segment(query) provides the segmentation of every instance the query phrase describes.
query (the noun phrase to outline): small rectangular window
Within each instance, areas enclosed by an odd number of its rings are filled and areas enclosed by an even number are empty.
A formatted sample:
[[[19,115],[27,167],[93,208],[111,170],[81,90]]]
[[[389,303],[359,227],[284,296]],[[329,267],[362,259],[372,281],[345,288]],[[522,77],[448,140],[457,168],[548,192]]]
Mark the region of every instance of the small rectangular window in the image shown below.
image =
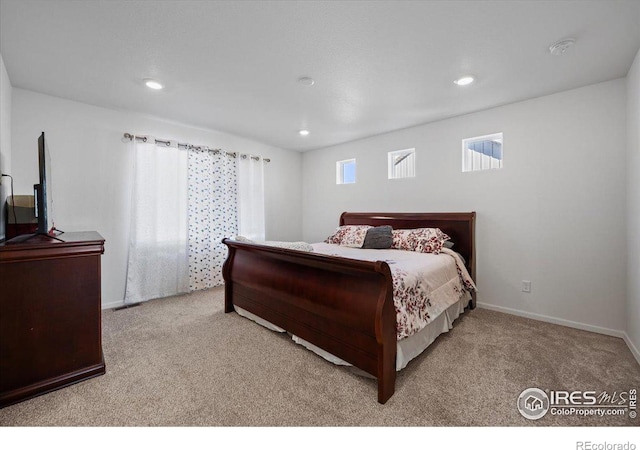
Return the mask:
[[[350,159],[348,160],[338,161],[336,164],[336,168],[337,172],[336,181],[337,184],[352,184],[356,182],[356,159]]]
[[[462,139],[462,172],[478,171],[492,169],[499,169],[503,167],[503,132],[489,135],[466,139]]]
[[[394,179],[415,177],[415,148],[388,152],[388,179]]]

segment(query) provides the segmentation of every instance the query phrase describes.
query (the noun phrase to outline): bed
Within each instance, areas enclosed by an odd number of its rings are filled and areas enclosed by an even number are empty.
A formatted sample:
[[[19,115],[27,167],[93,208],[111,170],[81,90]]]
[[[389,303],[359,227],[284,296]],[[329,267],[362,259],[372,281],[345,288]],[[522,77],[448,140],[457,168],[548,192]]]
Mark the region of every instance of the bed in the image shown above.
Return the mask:
[[[397,331],[398,319],[393,297],[392,261],[376,260],[361,260],[331,254],[326,248],[324,253],[299,251],[225,239],[229,252],[223,268],[225,284],[225,312],[240,311],[262,322],[288,332],[299,342],[330,360],[347,363],[378,379],[378,402],[384,403],[394,394],[399,344]],[[448,235],[455,244],[454,250],[461,256],[467,273],[475,280],[474,230],[475,226],[475,212],[463,213],[356,213],[344,212],[340,218],[339,225],[390,225],[395,229],[438,228]],[[454,313],[460,313],[463,308],[474,309],[476,291],[472,291],[465,305],[450,305]]]

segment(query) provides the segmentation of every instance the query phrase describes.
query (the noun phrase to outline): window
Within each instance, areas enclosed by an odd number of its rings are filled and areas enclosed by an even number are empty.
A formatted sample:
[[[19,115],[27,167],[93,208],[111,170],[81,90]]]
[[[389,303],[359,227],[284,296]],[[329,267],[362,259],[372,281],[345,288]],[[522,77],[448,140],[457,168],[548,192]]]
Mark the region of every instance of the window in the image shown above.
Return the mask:
[[[402,150],[394,151],[388,153],[388,179],[394,179],[415,177],[415,148]]]
[[[356,159],[350,159],[348,160],[338,161],[336,164],[336,168],[337,172],[336,181],[337,184],[352,184],[356,182]]]
[[[503,167],[503,132],[489,135],[466,139],[462,139],[462,172],[478,171],[492,169],[499,169]]]

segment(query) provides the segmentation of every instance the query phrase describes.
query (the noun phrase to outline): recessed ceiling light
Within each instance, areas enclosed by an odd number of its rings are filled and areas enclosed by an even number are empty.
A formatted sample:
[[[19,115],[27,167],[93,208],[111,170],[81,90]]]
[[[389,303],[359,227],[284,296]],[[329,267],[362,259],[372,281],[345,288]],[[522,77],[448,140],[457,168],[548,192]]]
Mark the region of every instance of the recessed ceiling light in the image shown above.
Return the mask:
[[[454,81],[455,84],[461,86],[469,85],[469,84],[473,83],[474,79],[474,77],[470,76],[464,76]]]
[[[311,133],[308,130],[304,129],[301,130],[299,130],[298,133],[300,136],[307,136]]]
[[[153,79],[146,78],[145,80],[144,78],[145,85],[151,89],[158,90],[163,89],[164,86],[159,82]]]
[[[299,84],[301,84],[307,86],[311,86],[315,84],[315,82],[312,78],[308,77],[302,77],[297,80]]]

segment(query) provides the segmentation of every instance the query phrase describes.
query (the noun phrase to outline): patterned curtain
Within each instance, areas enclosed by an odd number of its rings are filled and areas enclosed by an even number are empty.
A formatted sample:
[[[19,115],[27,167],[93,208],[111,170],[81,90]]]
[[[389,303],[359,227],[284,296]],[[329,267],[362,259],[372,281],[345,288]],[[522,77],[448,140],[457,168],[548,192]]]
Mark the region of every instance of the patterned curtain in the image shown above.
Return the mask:
[[[238,233],[238,210],[237,165],[236,158],[225,153],[193,148],[188,153],[188,183],[189,285],[190,291],[210,288],[223,284],[222,267],[227,255],[226,246],[221,242],[223,238],[234,238]]]

